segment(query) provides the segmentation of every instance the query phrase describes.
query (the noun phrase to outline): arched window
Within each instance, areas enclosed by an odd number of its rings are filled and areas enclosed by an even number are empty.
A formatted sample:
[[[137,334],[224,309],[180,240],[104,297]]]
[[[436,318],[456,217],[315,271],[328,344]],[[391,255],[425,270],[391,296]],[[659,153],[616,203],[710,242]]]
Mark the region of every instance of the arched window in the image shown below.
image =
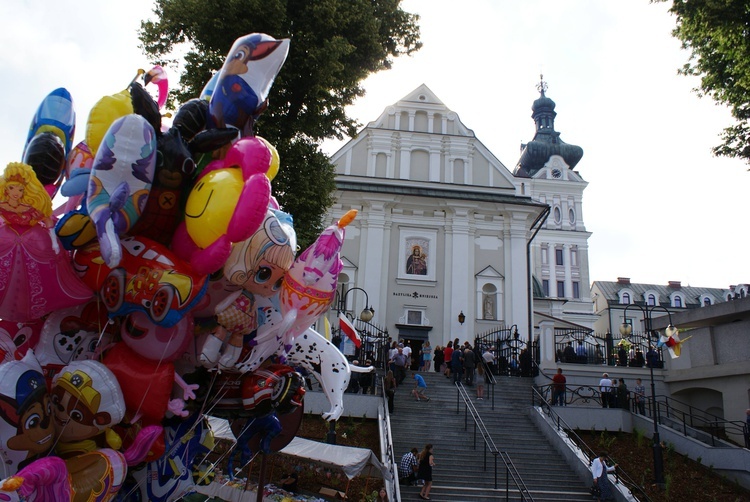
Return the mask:
[[[654,294],[649,294],[648,297],[647,302],[649,306],[655,306],[656,304],[656,299]]]
[[[710,306],[711,304],[711,299],[708,297],[704,297],[703,301],[703,305],[706,306]]]
[[[622,299],[621,303],[624,304],[630,304],[630,294],[626,292],[627,293],[623,293],[621,297]]]
[[[673,307],[678,308],[682,308],[683,306],[683,304],[681,296],[678,295],[674,297],[673,302]]]

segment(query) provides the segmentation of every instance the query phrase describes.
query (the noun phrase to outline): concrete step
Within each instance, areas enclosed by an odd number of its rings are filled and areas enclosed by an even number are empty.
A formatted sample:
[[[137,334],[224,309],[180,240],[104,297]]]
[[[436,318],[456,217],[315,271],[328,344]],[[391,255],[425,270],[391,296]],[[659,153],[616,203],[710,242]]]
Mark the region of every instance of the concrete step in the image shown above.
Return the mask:
[[[484,442],[470,415],[467,421],[464,402],[460,400],[456,414],[458,392],[450,379],[436,373],[421,373],[427,384],[429,402],[417,401],[409,394],[413,386],[410,373],[397,391],[394,401],[395,408],[390,417],[395,451],[398,457],[413,447],[421,450],[427,442],[434,445],[436,465],[433,469],[434,483],[431,500],[458,501],[477,501],[505,499],[505,465],[498,459],[498,485],[501,489],[495,490],[495,465],[493,456],[485,451]],[[465,387],[474,405],[497,448],[509,455],[535,501],[545,502],[592,500],[587,487],[575,474],[532,422],[528,418],[528,409],[531,405],[532,379],[511,377],[499,377],[497,386],[485,386],[485,400],[475,400],[476,387]],[[402,500],[420,500],[418,487],[404,486],[402,490]],[[491,389],[495,391],[494,410],[489,398]],[[520,500],[519,496],[510,492],[508,500]]]

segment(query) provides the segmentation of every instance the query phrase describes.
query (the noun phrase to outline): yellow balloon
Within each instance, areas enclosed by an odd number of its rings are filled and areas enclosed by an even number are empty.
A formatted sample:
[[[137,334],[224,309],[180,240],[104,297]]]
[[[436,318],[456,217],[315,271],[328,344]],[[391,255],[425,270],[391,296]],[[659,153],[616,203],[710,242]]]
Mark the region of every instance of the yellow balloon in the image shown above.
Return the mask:
[[[89,113],[86,130],[86,142],[92,154],[95,155],[99,147],[102,140],[112,123],[119,118],[133,113],[133,109],[130,92],[126,89],[110,96],[105,96],[96,103]]]
[[[242,170],[235,168],[213,170],[197,182],[188,197],[185,210],[185,221],[188,234],[199,247],[206,248],[226,233],[231,218],[233,214],[243,188]]]
[[[260,139],[268,148],[271,153],[272,157],[270,165],[266,173],[266,177],[271,181],[272,181],[278,173],[280,165],[280,160],[278,152],[274,145],[273,145],[265,139],[257,135],[256,138]]]

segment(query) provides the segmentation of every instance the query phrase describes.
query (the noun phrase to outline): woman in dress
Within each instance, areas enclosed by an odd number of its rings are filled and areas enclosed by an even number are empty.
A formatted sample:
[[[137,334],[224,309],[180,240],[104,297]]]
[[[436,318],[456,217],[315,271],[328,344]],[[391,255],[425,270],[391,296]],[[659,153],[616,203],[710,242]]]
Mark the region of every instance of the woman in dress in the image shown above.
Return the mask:
[[[432,483],[432,469],[434,465],[433,446],[432,444],[427,444],[423,450],[419,455],[419,462],[417,478],[424,481],[424,485],[421,490],[419,495],[422,500],[430,500],[429,496]]]
[[[9,163],[0,179],[0,318],[16,322],[27,322],[38,319],[50,312],[84,303],[92,297],[92,291],[84,285],[74,272],[67,252],[62,252],[53,227],[51,199],[37,178],[31,166],[21,163]]]
[[[608,478],[608,473],[615,471],[617,464],[610,467],[606,466],[606,453],[600,453],[598,457],[593,460],[592,465],[593,484],[596,489],[598,486],[598,500],[601,501],[609,500],[614,498],[611,485]]]
[[[422,359],[421,364],[420,371],[429,371],[431,365],[432,357],[432,348],[430,344],[429,340],[427,340],[422,347],[421,352]]]

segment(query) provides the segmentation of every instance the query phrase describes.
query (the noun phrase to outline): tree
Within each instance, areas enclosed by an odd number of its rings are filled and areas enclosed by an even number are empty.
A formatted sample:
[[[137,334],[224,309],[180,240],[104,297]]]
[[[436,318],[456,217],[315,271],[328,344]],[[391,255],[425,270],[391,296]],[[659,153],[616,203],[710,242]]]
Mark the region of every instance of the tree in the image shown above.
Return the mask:
[[[139,34],[145,52],[159,64],[174,67],[181,57],[184,68],[175,97],[178,104],[196,97],[215,71],[220,69],[229,50],[236,39],[248,33],[261,32],[275,37],[291,39],[289,55],[274,83],[269,99],[269,108],[256,122],[255,131],[277,147],[283,166],[273,183],[274,193],[283,209],[293,215],[300,246],[304,248],[316,237],[324,225],[323,216],[333,202],[334,169],[318,145],[324,138],[354,136],[360,124],[346,115],[345,107],[364,94],[360,83],[371,73],[390,68],[394,58],[420,49],[418,15],[405,12],[400,7],[400,0],[219,0],[156,0],[154,11],[158,20],[142,22]]]
[[[669,11],[677,17],[677,25],[672,34],[682,42],[682,47],[692,53],[688,61],[679,71],[680,74],[698,76],[700,80],[700,87],[696,90],[700,96],[707,95],[719,103],[729,106],[736,123],[724,129],[721,136],[723,143],[713,148],[714,155],[742,158],[750,164],[750,4],[745,0],[674,0]]]

